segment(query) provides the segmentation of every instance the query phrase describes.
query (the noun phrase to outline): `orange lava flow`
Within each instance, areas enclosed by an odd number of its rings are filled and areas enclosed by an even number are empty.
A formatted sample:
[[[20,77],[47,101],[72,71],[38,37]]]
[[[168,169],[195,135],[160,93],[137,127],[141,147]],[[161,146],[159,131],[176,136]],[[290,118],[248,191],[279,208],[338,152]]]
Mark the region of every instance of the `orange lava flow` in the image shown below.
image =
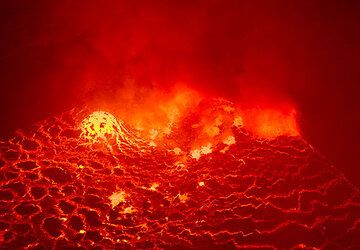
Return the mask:
[[[74,110],[38,123],[33,130],[19,133],[11,140],[0,143],[0,249],[246,249],[306,249],[337,248],[359,249],[360,229],[359,222],[360,192],[331,166],[305,141],[291,130],[293,120],[274,111],[252,111],[248,113],[223,99],[202,100],[190,105],[190,99],[181,94],[175,101],[161,99],[163,113],[140,114],[135,120],[144,117],[152,117],[141,130],[126,122],[131,112],[124,116],[109,112],[84,109]],[[160,107],[157,102],[153,107]]]

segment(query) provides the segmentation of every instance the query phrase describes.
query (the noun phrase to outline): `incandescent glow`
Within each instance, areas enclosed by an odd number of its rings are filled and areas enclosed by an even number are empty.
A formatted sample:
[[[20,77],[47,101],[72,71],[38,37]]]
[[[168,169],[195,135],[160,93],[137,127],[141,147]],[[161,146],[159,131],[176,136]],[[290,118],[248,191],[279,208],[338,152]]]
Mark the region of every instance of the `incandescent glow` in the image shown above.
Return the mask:
[[[200,159],[201,155],[201,151],[197,149],[196,150],[192,150],[190,153],[191,157],[197,160]]]
[[[83,120],[80,127],[82,137],[91,143],[105,142],[112,147],[116,142],[121,152],[126,145],[141,147],[139,142],[146,144],[151,149],[166,147],[171,144],[174,155],[188,155],[192,158],[198,160],[204,155],[210,154],[221,144],[225,145],[221,152],[226,152],[232,144],[236,144],[237,140],[234,135],[235,130],[246,130],[256,137],[266,139],[273,139],[281,135],[295,136],[299,135],[296,118],[296,113],[292,108],[287,111],[275,109],[263,108],[244,109],[224,99],[210,99],[200,98],[196,92],[188,89],[179,89],[169,95],[161,95],[154,90],[144,105],[136,105],[128,110],[118,109],[116,105],[112,108],[116,116],[104,111],[95,111]],[[188,126],[187,135],[178,134],[179,129],[184,125]],[[129,133],[130,129],[135,129],[137,133]],[[129,125],[129,131],[125,123]]]
[[[109,198],[109,199],[111,202],[111,204],[113,208],[115,207],[120,203],[121,203],[125,202],[125,198],[126,196],[125,192],[121,191],[117,192],[116,192],[112,194]]]
[[[210,143],[206,144],[208,145],[203,146],[202,145],[200,149],[195,149],[190,152],[191,157],[197,160],[199,160],[202,155],[204,155],[212,153],[212,144]]]
[[[119,123],[116,118],[112,115],[106,112],[101,111],[94,112],[85,119],[83,121],[81,125],[82,135],[85,139],[92,141],[96,141],[99,139],[107,140],[108,139],[117,137],[118,133],[120,133],[122,129]]]
[[[178,194],[178,196],[177,196],[181,203],[185,203],[188,199],[188,195],[186,194]]]
[[[91,114],[83,120],[80,126],[81,132],[81,137],[86,141],[91,143],[104,142],[111,146],[114,142],[117,146],[120,151],[124,144],[129,145],[136,147],[138,146],[138,138],[134,137],[127,129],[122,121],[117,119],[111,114],[107,112],[101,111],[96,111]],[[156,144],[154,145],[151,144],[150,146],[156,146]]]
[[[200,95],[196,92],[186,87],[178,86],[168,92],[161,91],[157,89],[151,89],[143,88],[129,81],[125,86],[116,92],[113,99],[107,100],[101,100],[97,103],[91,104],[91,108],[98,109],[103,109],[111,112],[117,118],[121,118],[128,126],[137,130],[137,134],[144,140],[152,141],[159,146],[158,141],[172,133],[173,128],[178,124],[183,117],[188,114],[190,110],[197,106],[201,99]]]
[[[159,184],[157,183],[153,183],[149,189],[149,190],[153,191],[157,191],[156,190],[159,186]]]
[[[238,128],[242,127],[243,125],[243,118],[240,116],[238,116],[234,118],[233,126],[237,127]]]
[[[183,151],[179,148],[177,147],[173,149],[173,152],[177,155],[181,155],[179,154]]]
[[[234,136],[230,136],[226,138],[226,139],[222,142],[227,145],[232,145],[236,143],[235,137]]]
[[[135,211],[135,209],[131,206],[128,207],[123,210],[123,213],[128,214],[134,213]]]
[[[292,132],[296,114],[282,111],[257,109],[250,113],[231,106],[229,102],[218,101],[200,104],[175,122],[170,135],[161,137],[159,129],[150,130],[154,138],[144,137],[132,126],[127,127],[127,120],[118,120],[109,113],[99,111],[92,113],[80,124],[69,123],[68,114],[44,123],[31,137],[27,134],[3,144],[0,153],[0,210],[3,214],[0,224],[0,245],[5,249],[31,249],[34,244],[56,248],[61,238],[61,247],[66,248],[99,246],[105,249],[125,248],[132,249],[166,249],[170,248],[189,249],[240,249],[252,247],[255,242],[260,249],[264,246],[270,249],[296,249],[301,241],[309,247],[314,233],[327,243],[329,238],[341,236],[341,240],[356,236],[356,213],[359,209],[356,190],[338,172],[332,173],[332,168],[300,137],[290,138],[286,136],[271,140],[264,140],[257,137],[258,133],[267,138]],[[69,113],[74,117],[71,121],[81,121],[87,109]],[[315,239],[313,247],[320,248],[326,244]],[[67,133],[51,134],[51,128],[56,128]],[[213,127],[219,128],[217,133],[206,133]],[[329,211],[334,211],[334,218],[330,220]],[[290,240],[283,241],[285,231]],[[116,147],[115,140],[119,141],[120,151]],[[138,147],[133,147],[129,142],[136,143]],[[82,137],[78,136],[81,125]],[[233,124],[236,118],[239,127]],[[76,132],[67,134],[70,129]]]
[[[244,127],[260,138],[273,139],[279,136],[285,135],[290,136],[297,136],[300,134],[299,131],[296,118],[296,111],[292,110],[289,112],[283,112],[278,110],[272,109],[251,109],[253,110],[246,111],[244,117]]]

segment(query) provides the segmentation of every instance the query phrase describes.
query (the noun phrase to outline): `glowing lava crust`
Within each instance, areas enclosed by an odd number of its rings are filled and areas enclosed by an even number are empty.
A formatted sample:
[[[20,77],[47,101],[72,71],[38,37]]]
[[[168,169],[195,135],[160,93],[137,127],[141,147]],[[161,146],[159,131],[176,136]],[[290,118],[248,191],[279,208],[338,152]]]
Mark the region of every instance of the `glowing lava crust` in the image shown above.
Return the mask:
[[[267,139],[259,138],[242,126],[242,120],[227,105],[210,103],[205,105],[215,105],[201,112],[197,108],[171,127],[171,132],[156,138],[144,139],[138,131],[106,112],[91,112],[87,110],[75,110],[39,123],[31,132],[20,132],[12,139],[0,144],[0,249],[115,249],[188,249],[234,249],[238,248],[269,249],[360,248],[360,201],[359,191],[317,153],[312,147],[293,132]],[[268,135],[268,125],[264,130]]]

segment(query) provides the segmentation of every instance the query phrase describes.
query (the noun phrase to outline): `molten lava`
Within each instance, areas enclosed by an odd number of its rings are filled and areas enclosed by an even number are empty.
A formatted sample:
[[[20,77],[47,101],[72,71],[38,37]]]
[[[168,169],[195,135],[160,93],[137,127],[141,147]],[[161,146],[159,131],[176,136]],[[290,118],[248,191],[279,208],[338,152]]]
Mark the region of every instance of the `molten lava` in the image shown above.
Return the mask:
[[[74,249],[144,249],[227,249],[250,248],[273,249],[356,248],[360,246],[360,192],[300,137],[295,118],[295,113],[265,109],[244,110],[225,100],[191,100],[188,95],[181,95],[174,101],[162,99],[155,105],[162,111],[136,114],[130,120],[132,107],[127,114],[123,109],[116,112],[94,111],[86,109],[71,111],[37,124],[33,130],[19,133],[12,139],[0,144],[0,241],[2,249]]]
[[[106,112],[100,111],[92,113],[88,118],[84,119],[81,125],[82,134],[81,135],[83,138],[92,142],[95,142],[100,139],[105,140],[109,138],[116,138],[116,140],[120,140],[120,139],[125,137],[123,131],[125,130],[116,119],[114,116]]]

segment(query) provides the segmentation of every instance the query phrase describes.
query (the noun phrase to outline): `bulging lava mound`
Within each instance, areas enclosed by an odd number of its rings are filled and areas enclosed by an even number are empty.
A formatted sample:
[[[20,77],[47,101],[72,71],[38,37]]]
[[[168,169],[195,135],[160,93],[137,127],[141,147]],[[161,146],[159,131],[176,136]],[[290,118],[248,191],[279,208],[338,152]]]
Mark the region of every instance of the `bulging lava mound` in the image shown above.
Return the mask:
[[[287,249],[348,248],[356,249],[360,247],[359,220],[360,210],[359,191],[351,184],[299,135],[295,125],[289,116],[284,120],[279,112],[269,111],[251,120],[252,127],[247,127],[247,116],[223,99],[206,102],[202,102],[167,127],[166,133],[160,135],[156,129],[151,129],[149,137],[142,137],[143,131],[139,131],[119,118],[102,111],[74,110],[41,122],[28,132],[19,132],[13,139],[0,143],[0,240],[2,249],[135,249],[236,249],[240,248],[263,249]]]

